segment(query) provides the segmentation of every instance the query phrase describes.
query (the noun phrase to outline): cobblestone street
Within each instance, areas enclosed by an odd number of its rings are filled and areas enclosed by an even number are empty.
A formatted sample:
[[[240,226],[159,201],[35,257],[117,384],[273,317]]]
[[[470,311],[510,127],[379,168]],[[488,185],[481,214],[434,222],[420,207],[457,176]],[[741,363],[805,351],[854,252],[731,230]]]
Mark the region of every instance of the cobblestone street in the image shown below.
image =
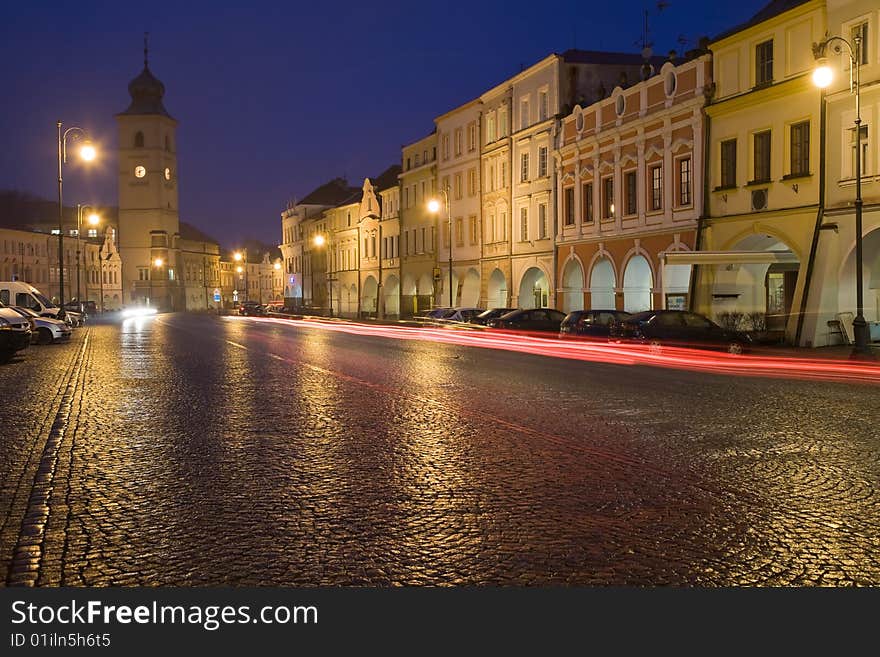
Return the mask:
[[[0,452],[0,576],[7,585],[69,586],[138,585],[618,585],[880,585],[880,386],[754,378],[580,362],[503,351],[343,334],[296,326],[175,313],[121,324],[97,324],[78,330],[70,344],[33,348],[0,370],[2,445]]]

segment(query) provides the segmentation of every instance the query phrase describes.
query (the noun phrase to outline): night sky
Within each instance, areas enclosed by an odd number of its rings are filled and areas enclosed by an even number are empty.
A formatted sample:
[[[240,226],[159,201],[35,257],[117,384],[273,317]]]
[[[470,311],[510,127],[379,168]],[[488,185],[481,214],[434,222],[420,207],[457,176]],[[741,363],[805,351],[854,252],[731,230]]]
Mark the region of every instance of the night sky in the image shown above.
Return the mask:
[[[640,52],[644,8],[648,8],[655,55],[694,47],[700,35],[712,36],[751,17],[767,0],[716,3],[703,0],[674,0],[659,14],[655,3],[535,2],[453,2],[394,2],[261,2],[237,3],[209,2],[19,2],[7,6],[0,26],[0,89],[1,189],[17,189],[53,199],[56,193],[56,120],[88,129],[105,150],[103,162],[87,171],[68,166],[65,170],[65,204],[90,203],[117,204],[114,115],[129,105],[128,83],[142,68],[143,31],[150,32],[150,69],[166,85],[165,106],[178,121],[180,216],[230,247],[246,237],[277,244],[280,238],[280,211],[289,198],[301,197],[329,178],[345,175],[354,185],[400,159],[400,147],[431,132],[434,117],[476,96],[548,54],[571,48]]]

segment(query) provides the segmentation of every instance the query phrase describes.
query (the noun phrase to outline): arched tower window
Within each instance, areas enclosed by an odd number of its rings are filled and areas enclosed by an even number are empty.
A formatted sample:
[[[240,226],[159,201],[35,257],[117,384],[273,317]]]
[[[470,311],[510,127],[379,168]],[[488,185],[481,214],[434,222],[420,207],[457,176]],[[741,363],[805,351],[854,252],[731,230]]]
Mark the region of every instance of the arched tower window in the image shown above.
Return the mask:
[[[142,131],[138,131],[135,136],[134,141],[134,148],[144,148],[144,135]]]
[[[165,151],[170,153],[171,149],[171,145],[170,138],[167,134],[165,137]]]

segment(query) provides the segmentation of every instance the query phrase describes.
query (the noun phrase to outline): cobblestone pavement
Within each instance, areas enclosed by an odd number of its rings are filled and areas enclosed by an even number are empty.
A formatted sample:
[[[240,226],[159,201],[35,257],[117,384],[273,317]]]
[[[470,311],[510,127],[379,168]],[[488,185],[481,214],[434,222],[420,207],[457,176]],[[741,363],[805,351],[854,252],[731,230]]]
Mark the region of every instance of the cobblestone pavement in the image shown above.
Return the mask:
[[[36,348],[0,370],[0,580],[9,585],[446,585],[467,584],[694,585],[879,585],[880,576],[880,386],[733,377],[552,359],[509,352],[333,333],[312,328],[194,315],[165,315],[154,319],[80,329],[70,344]]]

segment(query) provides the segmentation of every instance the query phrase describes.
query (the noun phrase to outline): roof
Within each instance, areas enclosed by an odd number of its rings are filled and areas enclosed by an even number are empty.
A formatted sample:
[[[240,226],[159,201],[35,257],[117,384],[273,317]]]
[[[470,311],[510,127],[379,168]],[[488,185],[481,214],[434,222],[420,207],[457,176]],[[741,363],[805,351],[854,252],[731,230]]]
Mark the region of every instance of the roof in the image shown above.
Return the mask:
[[[402,166],[395,164],[389,167],[372,181],[375,191],[380,192],[398,186],[398,177],[402,170]]]
[[[718,41],[754,26],[806,3],[812,0],[772,0],[747,21],[723,32],[712,39],[712,42]]]
[[[132,100],[128,108],[119,115],[160,115],[172,118],[163,105],[162,101],[165,91],[163,83],[154,76],[145,62],[144,68],[140,74],[129,83],[128,88]]]
[[[192,225],[183,221],[179,221],[179,234],[181,239],[190,241],[203,242],[207,242],[219,245],[218,241]]]
[[[578,63],[608,65],[642,65],[645,61],[643,54],[583,50],[575,49],[569,49],[562,53],[561,58],[568,63]],[[650,58],[650,63],[657,63],[661,64],[665,62],[665,58],[661,56],[655,56]]]
[[[298,202],[297,205],[311,205],[336,206],[351,197],[354,192],[360,192],[359,188],[351,187],[344,178],[336,178],[315,189]]]

